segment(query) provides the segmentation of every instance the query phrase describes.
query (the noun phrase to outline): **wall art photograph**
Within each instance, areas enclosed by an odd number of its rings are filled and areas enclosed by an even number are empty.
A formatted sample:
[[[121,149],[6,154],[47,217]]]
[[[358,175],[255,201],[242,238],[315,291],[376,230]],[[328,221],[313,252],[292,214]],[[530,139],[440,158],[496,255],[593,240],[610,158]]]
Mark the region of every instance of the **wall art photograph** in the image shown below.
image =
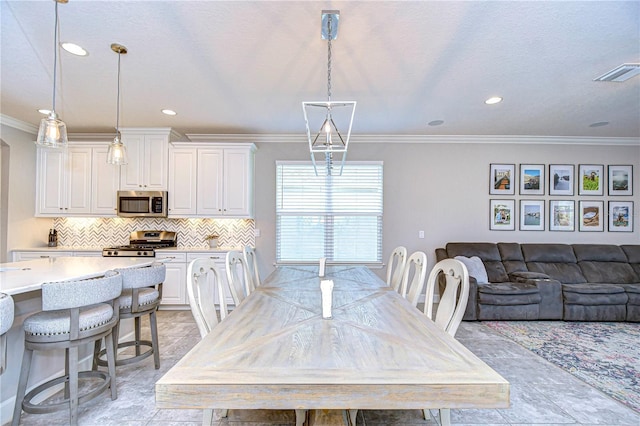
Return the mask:
[[[549,231],[575,231],[575,205],[574,201],[566,200],[560,201],[549,201]]]
[[[492,199],[490,202],[491,221],[490,230],[515,230],[515,200],[496,200]]]
[[[609,201],[608,218],[609,216],[608,228],[609,232],[633,232],[633,202],[629,201]]]
[[[515,164],[490,164],[490,194],[497,194],[514,195],[515,193],[514,182]]]
[[[633,195],[632,187],[633,181],[633,165],[608,165],[608,193],[615,196],[622,195],[622,196]]]
[[[604,201],[579,201],[579,216],[580,220],[579,225],[579,231],[586,232],[598,232],[604,230],[603,221],[603,216]]]
[[[574,195],[574,165],[565,165],[553,164],[549,166],[549,195]]]
[[[579,191],[578,190],[579,195],[603,195],[603,179],[604,165],[579,165],[578,179]]]
[[[544,195],[544,177],[545,165],[541,164],[520,164],[520,195]]]
[[[523,231],[544,231],[545,226],[544,211],[544,200],[520,200],[520,215],[519,228]]]

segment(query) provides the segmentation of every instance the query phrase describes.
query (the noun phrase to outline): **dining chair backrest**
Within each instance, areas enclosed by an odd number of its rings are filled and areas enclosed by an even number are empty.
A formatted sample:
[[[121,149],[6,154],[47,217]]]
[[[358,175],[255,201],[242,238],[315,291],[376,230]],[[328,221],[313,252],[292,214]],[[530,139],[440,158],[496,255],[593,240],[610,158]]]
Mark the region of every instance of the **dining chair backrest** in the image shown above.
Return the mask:
[[[400,291],[400,288],[407,260],[407,249],[402,246],[398,246],[393,251],[390,256],[387,266],[387,274],[386,283],[396,291]]]
[[[187,271],[187,290],[190,307],[202,339],[221,321],[228,315],[228,309],[226,301],[223,280],[221,280],[214,260],[207,258],[198,258],[189,263]],[[216,308],[216,292],[219,300],[219,318]]]
[[[242,253],[238,251],[229,251],[226,256],[225,269],[228,283],[235,306],[238,306],[251,292],[251,288],[249,282],[248,269]]]
[[[15,307],[13,298],[9,295],[0,292],[0,374],[5,371],[6,365],[6,353],[7,349],[6,340],[6,334],[11,328],[13,324]]]
[[[408,300],[413,306],[417,306],[419,298],[425,285],[427,258],[426,253],[418,251],[411,254],[408,259],[405,267],[401,285],[400,294]]]
[[[246,265],[248,269],[248,275],[251,280],[249,287],[251,292],[261,285],[261,283],[258,268],[257,259],[255,251],[252,247],[246,245],[243,249],[243,255]]]
[[[454,337],[464,314],[468,300],[469,292],[469,275],[466,266],[461,262],[455,259],[444,259],[436,264],[430,273],[427,281],[426,298],[425,302],[424,313],[431,319],[442,329]],[[441,275],[445,281],[444,292],[440,296],[436,314],[434,320],[433,315],[433,306],[435,290]]]

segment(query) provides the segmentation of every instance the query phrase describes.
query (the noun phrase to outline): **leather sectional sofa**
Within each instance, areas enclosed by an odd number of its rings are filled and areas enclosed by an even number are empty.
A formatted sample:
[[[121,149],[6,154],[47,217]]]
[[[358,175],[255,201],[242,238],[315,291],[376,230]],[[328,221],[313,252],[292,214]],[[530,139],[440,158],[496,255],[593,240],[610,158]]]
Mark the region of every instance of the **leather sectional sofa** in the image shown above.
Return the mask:
[[[483,277],[484,271],[475,272],[470,269],[470,292],[464,320],[556,320],[579,321],[623,321],[640,322],[640,245],[574,244],[536,244],[465,242],[450,242],[443,248],[436,249],[437,260],[461,256],[465,263],[474,257],[479,257],[486,272],[486,283]]]

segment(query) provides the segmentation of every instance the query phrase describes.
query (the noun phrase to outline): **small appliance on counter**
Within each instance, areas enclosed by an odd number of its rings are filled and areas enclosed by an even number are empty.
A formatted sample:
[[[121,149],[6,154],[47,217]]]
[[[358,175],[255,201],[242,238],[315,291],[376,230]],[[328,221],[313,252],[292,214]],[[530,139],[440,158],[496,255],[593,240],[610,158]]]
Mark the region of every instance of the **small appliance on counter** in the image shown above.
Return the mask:
[[[57,247],[58,243],[58,239],[57,230],[53,229],[50,229],[48,236],[48,247]]]
[[[130,235],[130,244],[121,246],[109,247],[103,249],[102,254],[103,257],[155,257],[155,249],[160,248],[177,247],[177,233],[173,231],[149,230],[145,231],[133,231]]]

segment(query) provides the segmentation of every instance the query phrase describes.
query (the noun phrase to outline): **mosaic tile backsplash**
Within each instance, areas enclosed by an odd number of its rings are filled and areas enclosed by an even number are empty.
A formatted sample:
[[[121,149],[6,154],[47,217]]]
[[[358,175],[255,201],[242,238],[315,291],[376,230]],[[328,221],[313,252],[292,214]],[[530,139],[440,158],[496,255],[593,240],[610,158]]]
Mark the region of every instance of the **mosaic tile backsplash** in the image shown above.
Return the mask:
[[[218,246],[223,247],[241,247],[245,245],[255,246],[255,221],[250,219],[181,219],[135,218],[69,218],[55,218],[53,225],[58,233],[58,244],[62,246],[83,247],[102,247],[128,244],[130,232],[140,230],[157,230],[176,231],[178,235],[178,247],[208,247],[205,237],[212,234],[219,235]]]

